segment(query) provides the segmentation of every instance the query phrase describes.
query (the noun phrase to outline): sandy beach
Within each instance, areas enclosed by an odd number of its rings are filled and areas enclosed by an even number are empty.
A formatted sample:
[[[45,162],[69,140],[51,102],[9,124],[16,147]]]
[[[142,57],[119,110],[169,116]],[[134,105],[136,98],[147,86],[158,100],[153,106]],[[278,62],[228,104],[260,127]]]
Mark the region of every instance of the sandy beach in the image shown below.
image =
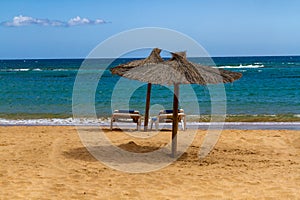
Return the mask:
[[[9,126],[0,128],[0,150],[1,154],[0,167],[0,199],[202,199],[297,199],[300,195],[300,131],[274,130],[224,130],[219,141],[212,152],[205,159],[200,161],[197,155],[206,131],[199,130],[193,143],[179,160],[158,171],[146,173],[126,173],[109,168],[94,158],[81,143],[75,127],[53,126]],[[171,132],[164,131],[149,141],[133,139],[120,131],[107,131],[106,135],[122,148],[130,151],[141,152],[150,151],[168,142]],[[91,128],[86,129],[91,132],[97,131]]]

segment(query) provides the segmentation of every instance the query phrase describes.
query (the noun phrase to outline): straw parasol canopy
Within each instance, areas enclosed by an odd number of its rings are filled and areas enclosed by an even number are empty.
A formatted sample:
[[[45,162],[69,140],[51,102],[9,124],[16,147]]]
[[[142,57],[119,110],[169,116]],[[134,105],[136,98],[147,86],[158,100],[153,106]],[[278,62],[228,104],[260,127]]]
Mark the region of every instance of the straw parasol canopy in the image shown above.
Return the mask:
[[[182,84],[198,84],[205,85],[209,84],[228,83],[232,82],[240,78],[243,74],[239,73],[226,70],[213,68],[207,66],[203,66],[199,64],[189,62],[185,57],[185,52],[181,52],[177,53],[171,53],[173,57],[169,60],[155,64],[151,63],[146,63],[137,67],[129,69],[131,70],[122,71],[122,76],[131,79],[138,80],[144,82],[149,82],[153,84],[167,85]],[[117,71],[117,69],[114,70]]]
[[[172,137],[172,156],[174,157],[176,152],[177,140],[178,117],[179,84],[200,84],[202,85],[224,83],[230,83],[242,77],[242,73],[233,72],[221,69],[218,69],[190,62],[186,58],[186,52],[171,53],[173,57],[165,62],[159,55],[161,51],[160,49],[154,48],[149,57],[143,60],[133,61],[129,63],[115,67],[111,70],[113,74],[117,74],[127,78],[148,83],[148,87],[145,117],[145,130],[147,130],[146,125],[148,125],[148,116],[150,101],[151,84],[170,85],[174,85],[173,114]]]
[[[155,64],[162,63],[164,60],[160,57],[161,49],[157,48],[154,48],[148,57],[144,59],[138,60],[136,60],[129,62],[128,63],[119,65],[111,69],[112,74],[116,74],[120,76],[122,76],[127,72],[134,68],[142,66],[146,64]]]
[[[124,75],[133,69],[134,69],[138,67],[141,67],[148,64],[154,65],[165,62],[164,61],[160,55],[161,51],[162,50],[158,48],[154,48],[148,57],[144,59],[138,60],[136,60],[129,62],[128,63],[119,65],[111,69],[112,74],[118,74],[116,75],[127,77]],[[152,84],[151,82],[146,81],[144,82],[148,82],[147,89],[146,102],[145,111],[145,115],[144,130],[147,131],[149,118],[150,100],[150,99]]]

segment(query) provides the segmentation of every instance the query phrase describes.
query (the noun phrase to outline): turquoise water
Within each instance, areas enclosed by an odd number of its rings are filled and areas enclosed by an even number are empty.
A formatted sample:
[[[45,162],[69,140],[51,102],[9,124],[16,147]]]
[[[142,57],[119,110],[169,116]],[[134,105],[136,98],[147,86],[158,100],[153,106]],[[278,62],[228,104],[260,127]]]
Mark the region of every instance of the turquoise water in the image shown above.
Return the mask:
[[[0,60],[0,118],[8,118],[12,119],[23,118],[66,118],[72,116],[72,94],[74,82],[79,68],[83,60],[81,59],[42,59],[36,60],[32,59],[30,60]],[[227,114],[244,118],[255,116],[281,116],[289,118],[293,120],[300,118],[300,57],[296,56],[284,56],[280,57],[217,57],[213,59],[217,67],[243,73],[243,77],[239,80],[231,84],[226,84],[225,88],[227,100]],[[111,62],[111,60],[92,60],[88,63],[94,68],[104,70],[103,74],[99,81],[95,97],[97,115],[100,117],[106,117],[110,116],[112,111],[111,100],[116,85],[120,79],[117,75],[112,76],[108,69],[103,68],[106,64]],[[168,88],[160,85],[154,85],[152,91],[151,104],[168,109],[172,108],[172,88]],[[196,93],[202,115],[211,115],[210,107],[211,103],[209,91],[206,87],[194,85],[192,87]],[[129,109],[135,109],[139,110],[143,113],[145,102],[146,84],[133,91],[129,100],[125,100],[124,104],[129,101]],[[126,89],[119,92],[118,96],[126,96],[130,88],[134,88],[139,82],[129,80],[125,81]],[[182,101],[188,102],[190,99],[190,95],[186,90],[185,86],[181,86],[180,91]],[[116,59],[110,67],[130,61],[131,59]],[[195,114],[193,106],[188,105],[184,108],[187,114],[191,115]],[[197,58],[189,59],[194,62],[200,62],[201,60]],[[122,106],[123,98],[115,100]],[[86,72],[88,81],[88,73],[95,73],[95,71],[91,70]]]

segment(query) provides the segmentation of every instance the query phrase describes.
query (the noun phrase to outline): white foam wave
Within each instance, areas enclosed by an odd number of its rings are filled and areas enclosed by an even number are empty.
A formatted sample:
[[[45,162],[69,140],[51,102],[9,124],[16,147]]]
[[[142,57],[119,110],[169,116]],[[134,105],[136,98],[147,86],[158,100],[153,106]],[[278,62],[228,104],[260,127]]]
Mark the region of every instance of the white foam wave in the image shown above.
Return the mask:
[[[94,125],[96,126],[104,124],[109,124],[107,119],[82,119],[75,119],[71,118],[61,119],[57,118],[47,119],[6,119],[0,118],[0,125],[21,125],[30,126],[34,125],[41,126],[43,125],[48,126],[71,126],[90,125]]]
[[[56,118],[50,119],[6,119],[0,118],[0,125],[5,126],[95,126],[110,127],[110,118],[102,119],[86,119],[88,118],[76,119],[71,118],[61,119]],[[223,122],[187,122],[187,128],[190,129],[214,128],[235,129],[246,129],[244,130],[251,129],[283,129],[300,130],[300,122]],[[135,127],[135,125],[128,124],[125,126],[131,127]],[[169,128],[171,127],[171,124],[168,124]]]
[[[193,122],[191,123],[187,123],[187,128],[190,129],[221,129],[228,129],[249,130],[255,130],[259,129],[260,130],[300,130],[300,122],[227,122],[223,123],[219,122]]]
[[[248,68],[263,68],[264,66],[265,65],[261,65],[253,64],[255,65],[250,64],[252,65],[246,65],[232,66],[220,66],[215,68],[231,68],[235,69]]]
[[[71,71],[68,69],[54,69],[51,71]]]
[[[31,69],[27,68],[22,68],[18,69],[8,69],[5,71],[29,71]]]
[[[34,71],[72,71],[74,70],[66,69],[44,69],[36,68],[32,69],[28,68],[19,68],[15,69],[0,69],[1,72],[19,72]]]

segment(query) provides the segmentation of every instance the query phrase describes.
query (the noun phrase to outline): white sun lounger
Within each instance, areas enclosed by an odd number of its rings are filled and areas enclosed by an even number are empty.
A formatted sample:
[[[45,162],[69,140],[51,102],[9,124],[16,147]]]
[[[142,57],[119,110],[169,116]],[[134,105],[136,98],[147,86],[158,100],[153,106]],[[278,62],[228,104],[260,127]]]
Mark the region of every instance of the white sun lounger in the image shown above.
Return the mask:
[[[115,122],[132,123],[136,123],[137,125],[137,130],[140,130],[141,122],[141,116],[139,112],[140,111],[132,110],[115,110],[113,114],[112,115],[111,119],[110,128],[112,131],[113,127],[113,123]]]
[[[155,123],[155,127],[157,131],[159,127],[159,123],[172,123],[173,121],[173,110],[161,110],[158,115],[157,117],[153,117],[150,122],[151,124],[151,128],[150,128],[152,131],[153,123]],[[186,116],[183,109],[179,109],[178,114],[178,122],[180,122],[182,127],[182,130],[186,130]]]

